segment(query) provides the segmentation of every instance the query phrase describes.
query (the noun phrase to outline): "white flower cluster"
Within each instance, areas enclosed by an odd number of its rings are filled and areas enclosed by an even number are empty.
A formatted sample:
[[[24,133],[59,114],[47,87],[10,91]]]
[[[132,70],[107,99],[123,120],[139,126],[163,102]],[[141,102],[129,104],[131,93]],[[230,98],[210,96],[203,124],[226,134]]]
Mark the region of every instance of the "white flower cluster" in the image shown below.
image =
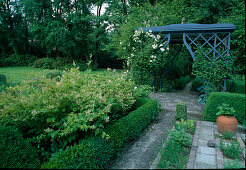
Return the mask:
[[[138,42],[141,43],[141,40],[139,38],[140,34],[145,32],[144,31],[142,28],[139,30],[135,30],[135,32],[133,36],[133,38],[134,42]]]
[[[129,70],[127,70],[121,75],[121,79],[125,79],[125,81],[128,77],[130,73]]]
[[[156,60],[156,56],[152,55],[150,56],[151,60],[150,58],[150,63],[154,62]]]

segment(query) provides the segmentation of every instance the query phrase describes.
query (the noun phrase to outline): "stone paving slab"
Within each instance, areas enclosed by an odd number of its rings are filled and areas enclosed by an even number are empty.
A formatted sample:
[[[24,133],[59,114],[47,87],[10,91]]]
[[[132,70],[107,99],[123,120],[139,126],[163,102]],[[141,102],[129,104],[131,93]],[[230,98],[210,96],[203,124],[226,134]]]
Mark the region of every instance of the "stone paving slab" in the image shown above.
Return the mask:
[[[207,142],[209,142],[207,140],[199,139],[198,141],[198,145],[201,146],[207,146]]]
[[[215,156],[216,155],[216,151],[215,148],[208,147],[204,146],[198,146],[197,152],[199,153],[211,155]]]
[[[216,163],[216,157],[213,155],[206,154],[197,152],[194,165],[194,169],[215,169],[217,168]]]

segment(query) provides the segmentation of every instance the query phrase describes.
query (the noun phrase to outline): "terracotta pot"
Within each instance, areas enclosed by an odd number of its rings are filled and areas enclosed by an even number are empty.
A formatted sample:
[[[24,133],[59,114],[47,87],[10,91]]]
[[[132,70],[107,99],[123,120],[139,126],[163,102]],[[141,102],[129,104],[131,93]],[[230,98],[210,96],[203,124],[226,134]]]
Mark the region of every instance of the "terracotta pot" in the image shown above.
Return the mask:
[[[234,117],[228,117],[220,115],[219,117],[218,115],[217,122],[218,131],[221,133],[228,131],[231,131],[233,134],[237,128],[237,124],[238,122],[236,118]]]

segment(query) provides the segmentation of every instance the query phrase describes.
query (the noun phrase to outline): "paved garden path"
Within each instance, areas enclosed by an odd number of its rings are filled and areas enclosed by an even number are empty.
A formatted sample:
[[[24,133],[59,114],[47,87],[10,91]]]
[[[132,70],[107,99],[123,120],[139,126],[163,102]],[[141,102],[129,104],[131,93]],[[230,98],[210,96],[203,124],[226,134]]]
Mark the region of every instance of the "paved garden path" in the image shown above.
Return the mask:
[[[182,101],[187,103],[188,116],[189,120],[191,118],[198,120],[201,120],[202,111],[203,109],[203,105],[197,103],[198,93],[189,91],[191,83],[189,83],[185,89],[181,91],[179,91],[168,93],[151,93],[150,96],[151,98],[156,99],[161,103],[161,110],[158,115],[157,119],[153,121],[136,141],[133,141],[125,146],[121,156],[111,162],[111,169],[148,169],[153,168],[153,163],[169,132],[168,131],[172,127],[175,115],[176,105],[178,102]]]

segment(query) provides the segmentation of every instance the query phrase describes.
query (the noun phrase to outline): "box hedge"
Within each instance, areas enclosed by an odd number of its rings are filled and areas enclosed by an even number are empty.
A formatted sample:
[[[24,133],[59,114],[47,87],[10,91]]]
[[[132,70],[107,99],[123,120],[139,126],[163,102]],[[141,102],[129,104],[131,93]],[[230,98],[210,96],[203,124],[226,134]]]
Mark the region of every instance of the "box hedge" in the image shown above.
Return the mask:
[[[227,80],[226,91],[229,92],[243,94],[245,94],[245,81],[241,80]]]
[[[146,99],[146,100],[145,104],[144,104],[136,110],[131,112],[126,116],[120,119],[115,123],[106,128],[106,133],[109,134],[110,138],[109,140],[113,143],[114,147],[114,151],[117,152],[123,147],[124,143],[125,143],[130,140],[136,139],[152,120],[156,118],[158,111],[158,103],[156,100]]]
[[[112,144],[105,139],[103,139],[100,137],[93,137],[83,140],[82,139],[78,145],[76,145],[67,147],[65,151],[61,151],[53,155],[50,160],[42,165],[41,169],[98,169],[105,168],[113,155],[113,153]]]
[[[182,117],[185,121],[187,118],[187,103],[183,102],[179,102],[178,104],[177,102],[176,109],[176,115],[175,116],[176,120],[181,120]]]
[[[140,103],[144,104],[135,110],[131,112],[126,116],[121,118],[115,123],[107,126],[105,132],[111,136],[108,140],[93,136],[87,139],[82,140],[78,145],[70,146],[64,151],[59,152],[53,155],[49,161],[42,165],[41,169],[90,169],[107,168],[108,163],[113,156],[120,150],[127,141],[137,138],[141,133],[146,126],[156,117],[158,110],[158,104],[156,100],[147,99],[143,99]]]
[[[38,152],[28,141],[24,139],[18,130],[11,126],[6,126],[0,123],[0,168],[23,168],[27,169],[39,168],[40,164],[40,162],[38,158]]]
[[[185,77],[181,77],[175,81],[175,88],[178,89],[183,89],[186,85],[187,84],[189,83],[190,79],[190,75],[186,75]]]
[[[192,82],[191,86],[191,90],[194,91],[199,91],[197,89],[203,85],[203,82],[199,79],[201,78],[195,78]]]
[[[228,104],[235,109],[235,116],[239,122],[245,124],[245,99],[246,99],[244,94],[240,94],[225,92],[214,92],[210,94],[204,109],[203,116],[203,120],[215,122],[217,118],[216,114],[219,110],[216,108],[221,105],[224,103]]]

